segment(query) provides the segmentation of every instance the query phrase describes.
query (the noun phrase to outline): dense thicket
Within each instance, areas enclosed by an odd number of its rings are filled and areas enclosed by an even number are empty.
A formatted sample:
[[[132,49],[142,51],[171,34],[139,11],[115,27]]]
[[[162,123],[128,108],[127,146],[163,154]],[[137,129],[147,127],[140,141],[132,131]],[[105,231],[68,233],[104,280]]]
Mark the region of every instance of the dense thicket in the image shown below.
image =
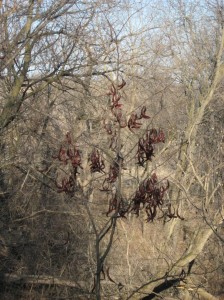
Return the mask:
[[[223,292],[223,215],[223,140],[224,112],[223,108],[224,46],[224,11],[222,1],[169,1],[162,3],[150,1],[112,1],[102,0],[44,1],[7,1],[0,3],[0,239],[0,294],[2,299],[148,299],[171,296],[175,299],[212,299]]]

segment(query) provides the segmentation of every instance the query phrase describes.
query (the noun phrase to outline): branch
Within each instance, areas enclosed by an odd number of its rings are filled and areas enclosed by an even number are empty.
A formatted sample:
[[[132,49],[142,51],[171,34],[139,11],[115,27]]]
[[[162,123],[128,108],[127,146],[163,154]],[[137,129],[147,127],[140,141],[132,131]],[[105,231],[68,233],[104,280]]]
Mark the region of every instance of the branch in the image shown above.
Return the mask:
[[[34,284],[39,285],[54,285],[67,287],[74,288],[82,289],[84,293],[90,293],[88,292],[83,290],[81,286],[85,286],[85,282],[80,282],[78,283],[74,281],[72,281],[68,279],[63,279],[52,276],[38,275],[24,275],[12,274],[4,273],[6,274],[2,274],[0,278],[0,282],[11,283],[13,283],[23,285],[24,283],[34,285]]]
[[[186,284],[181,284],[181,285],[176,287],[179,289],[183,289],[187,290],[192,291],[195,293],[193,294],[197,294],[199,295],[201,300],[217,300],[217,298],[211,294],[206,291],[206,290],[202,288],[198,288],[197,286],[191,285],[193,286]]]
[[[166,280],[157,286],[153,289],[152,293],[151,293],[145,297],[141,298],[141,300],[149,300],[153,299],[160,293],[172,287],[176,284],[179,283],[180,279],[179,278],[177,279]]]
[[[76,214],[70,211],[56,211],[44,209],[36,212],[35,212],[29,216],[22,218],[17,219],[12,222],[19,222],[29,219],[31,219],[45,213],[50,214],[58,214],[74,216],[80,216],[80,214]]]
[[[180,273],[180,271],[184,269],[182,268],[188,265],[202,252],[205,245],[209,238],[212,234],[214,230],[204,224],[204,227],[198,229],[190,245],[183,256],[175,263],[169,273],[170,274]],[[152,293],[152,287],[153,283],[166,279],[166,282],[174,280],[176,276],[172,276],[163,276],[157,279],[158,280],[151,281],[143,285],[138,289],[131,294],[127,299],[130,299],[135,300],[139,299],[139,293],[148,293],[147,297],[150,296],[150,297],[155,294]],[[218,222],[216,223],[220,225],[223,221],[222,217],[217,219],[217,216],[213,218]],[[159,287],[163,286],[164,282],[162,282],[162,283],[155,287],[153,291],[153,292],[156,290],[158,294],[157,287],[159,290]],[[208,299],[213,300],[216,298],[201,298],[204,299]],[[147,299],[152,299],[154,298],[144,298]],[[172,278],[169,281],[168,278]],[[203,293],[203,290],[199,292]],[[205,296],[206,292],[204,292]],[[138,293],[137,295],[136,297],[136,293]]]
[[[183,256],[175,263],[173,269],[180,268],[184,267],[185,266],[197,257],[202,251],[205,245],[209,238],[217,227],[217,225],[213,228],[213,229],[205,225],[204,227],[198,229],[195,234],[194,238],[192,240],[190,245]],[[217,224],[220,224],[223,222],[223,218],[218,218],[218,221],[217,218],[217,214],[215,218],[214,216],[215,223],[217,221]]]

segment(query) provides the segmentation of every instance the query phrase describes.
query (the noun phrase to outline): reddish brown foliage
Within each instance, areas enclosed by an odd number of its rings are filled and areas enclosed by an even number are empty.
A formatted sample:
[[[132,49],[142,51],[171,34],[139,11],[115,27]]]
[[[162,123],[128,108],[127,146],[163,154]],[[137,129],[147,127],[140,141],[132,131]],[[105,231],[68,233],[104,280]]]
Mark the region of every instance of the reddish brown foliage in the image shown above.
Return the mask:
[[[91,153],[89,157],[89,161],[91,162],[90,165],[90,169],[92,173],[97,172],[102,172],[104,173],[105,166],[104,161],[101,156],[99,152],[100,151],[94,148]]]
[[[117,212],[117,217],[126,217],[127,214],[132,212],[139,216],[140,210],[145,210],[148,222],[153,221],[157,215],[158,210],[162,211],[161,209],[164,202],[165,193],[169,187],[168,181],[166,186],[159,184],[157,176],[154,172],[151,177],[140,183],[134,196],[131,200],[124,200],[121,194],[121,191],[117,191],[118,180],[121,173],[121,169],[124,169],[124,163],[120,147],[118,141],[118,131],[127,126],[132,133],[134,129],[138,129],[143,125],[138,120],[151,118],[146,113],[146,106],[144,106],[137,112],[131,114],[127,123],[122,107],[120,90],[127,84],[123,79],[121,84],[116,85],[112,84],[109,94],[111,102],[110,108],[113,116],[107,122],[103,119],[103,125],[108,135],[111,135],[109,148],[116,152],[116,156],[106,172],[104,160],[98,149],[94,148],[88,158],[91,173],[99,172],[106,175],[102,185],[101,191],[107,192],[111,195],[107,215],[113,212]],[[71,134],[67,132],[64,143],[61,146],[58,155],[54,157],[60,161],[63,165],[71,164],[73,170],[72,175],[63,178],[60,184],[56,183],[59,193],[64,192],[68,194],[74,193],[76,184],[76,179],[78,172],[78,168],[82,168],[81,163],[82,160],[80,151],[72,142]],[[165,137],[164,132],[160,129],[157,131],[154,127],[146,132],[144,136],[139,139],[137,153],[137,163],[143,167],[146,161],[150,161],[154,155],[154,145],[161,142],[165,143]],[[180,217],[177,213],[171,211],[171,206],[169,206],[168,211],[166,215],[169,219],[173,218]]]
[[[140,114],[134,113],[132,113],[128,121],[128,127],[132,132],[132,129],[137,129],[141,127],[142,123],[138,122],[137,121],[141,119],[149,119],[150,117],[146,115],[146,108],[144,105],[141,110]]]
[[[58,189],[58,193],[60,193],[64,192],[68,194],[73,194],[75,189],[75,182],[73,177],[71,176],[68,177],[70,178],[65,178],[65,176],[62,180],[61,185],[57,183],[57,182],[56,180],[56,185]]]
[[[59,152],[57,156],[53,156],[54,159],[57,159],[65,165],[66,165],[70,162],[72,169],[71,171],[72,175],[67,176],[69,177],[64,177],[59,185],[56,179],[56,184],[59,193],[64,192],[68,194],[70,194],[74,192],[76,183],[76,179],[78,172],[78,168],[82,169],[81,162],[81,155],[80,151],[72,142],[71,134],[68,132],[66,135],[65,141],[64,141],[63,145],[60,146],[60,148]]]
[[[153,144],[156,144],[160,142],[165,142],[165,136],[162,130],[160,128],[158,132],[157,131],[157,130],[153,128],[153,129],[147,131],[146,135],[143,137],[139,139],[138,146],[137,154],[138,164],[143,167],[146,161],[151,161],[152,157],[153,155],[154,157],[154,148]]]
[[[169,182],[166,183],[168,184],[164,187],[163,185],[159,185],[158,179],[156,174],[154,172],[151,177],[151,178],[145,180],[141,183],[140,184],[136,192],[131,204],[131,211],[132,211],[138,216],[141,209],[144,209],[147,215],[147,220],[148,222],[153,221],[157,214],[157,209],[162,207],[163,201],[165,191],[169,188]]]

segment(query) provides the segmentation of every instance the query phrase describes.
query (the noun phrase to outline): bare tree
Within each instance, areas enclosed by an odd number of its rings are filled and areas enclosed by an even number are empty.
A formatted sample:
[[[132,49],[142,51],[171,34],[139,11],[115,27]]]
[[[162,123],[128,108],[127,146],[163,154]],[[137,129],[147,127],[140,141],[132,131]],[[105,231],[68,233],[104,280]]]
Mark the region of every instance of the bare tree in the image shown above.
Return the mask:
[[[153,298],[166,295],[176,297],[213,299],[212,294],[220,293],[223,243],[223,109],[223,9],[221,1],[198,3],[186,1],[170,1],[164,4],[146,3],[139,4],[134,1],[26,1],[4,1],[1,6],[0,90],[1,94],[0,129],[1,138],[0,193],[2,204],[1,216],[2,252],[1,280],[11,289],[13,283],[17,283],[14,294],[24,298],[25,289],[21,288],[23,284],[34,287],[37,300],[42,295],[53,299],[74,297],[78,299],[111,297],[125,299]],[[158,205],[152,205],[152,195],[157,188],[163,196]],[[167,179],[171,185],[168,190]]]

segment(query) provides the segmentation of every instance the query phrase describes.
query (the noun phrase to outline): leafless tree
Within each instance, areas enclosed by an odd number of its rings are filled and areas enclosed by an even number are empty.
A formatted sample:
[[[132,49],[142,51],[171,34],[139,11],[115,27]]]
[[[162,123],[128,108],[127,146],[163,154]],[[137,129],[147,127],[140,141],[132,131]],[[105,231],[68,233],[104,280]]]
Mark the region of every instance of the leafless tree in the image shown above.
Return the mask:
[[[74,297],[78,299],[111,297],[122,299],[154,298],[166,293],[177,297],[214,299],[213,294],[220,292],[221,281],[223,238],[223,74],[223,7],[221,1],[192,2],[188,1],[170,1],[163,4],[128,1],[3,1],[0,8],[1,31],[0,68],[0,123],[1,147],[0,181],[2,252],[1,280],[11,287],[11,283],[17,283],[14,294],[21,298],[26,296],[22,285],[33,286],[37,299],[45,296],[53,299]],[[153,174],[155,170],[164,188],[164,204],[158,211],[158,221],[149,213],[147,220],[154,223],[146,224],[143,206],[130,208],[131,200],[142,196],[142,189],[136,197],[135,190]],[[158,127],[157,134],[163,132],[166,141],[148,149],[147,157],[145,144],[154,133],[149,130]],[[72,179],[68,180],[74,167],[78,167],[74,194]],[[70,137],[76,153],[67,152],[64,160],[63,147],[70,147]],[[123,78],[126,82],[126,87],[119,89]],[[116,135],[110,132],[113,126],[117,128]],[[170,188],[165,190],[167,179],[170,183]],[[93,160],[88,158],[90,148]],[[133,218],[133,212],[140,216]]]

